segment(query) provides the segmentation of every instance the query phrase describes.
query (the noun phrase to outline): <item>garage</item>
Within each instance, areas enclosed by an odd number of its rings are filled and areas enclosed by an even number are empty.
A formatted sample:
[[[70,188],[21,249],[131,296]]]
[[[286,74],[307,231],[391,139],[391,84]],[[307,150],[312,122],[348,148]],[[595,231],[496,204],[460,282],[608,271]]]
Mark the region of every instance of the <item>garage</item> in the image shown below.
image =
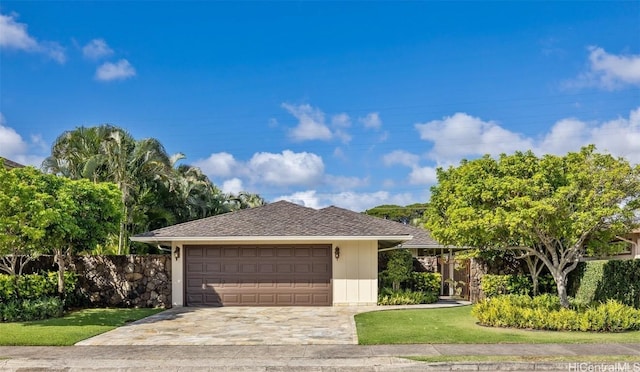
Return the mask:
[[[267,205],[221,214],[153,230],[131,237],[132,241],[147,243],[162,247],[171,252],[171,306],[375,306],[378,298],[378,252],[410,240],[422,247],[440,247],[421,229],[332,206],[318,210],[282,200]]]
[[[267,245],[185,245],[185,300],[187,306],[332,306],[331,284],[332,270],[331,244],[309,244]]]

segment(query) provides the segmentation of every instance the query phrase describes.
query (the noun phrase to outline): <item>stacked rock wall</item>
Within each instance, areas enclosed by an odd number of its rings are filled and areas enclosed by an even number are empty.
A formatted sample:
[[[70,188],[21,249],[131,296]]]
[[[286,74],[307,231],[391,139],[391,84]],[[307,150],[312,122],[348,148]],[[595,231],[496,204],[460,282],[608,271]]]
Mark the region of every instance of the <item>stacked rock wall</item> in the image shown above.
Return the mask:
[[[85,305],[100,307],[171,307],[171,255],[128,255],[126,256],[75,256],[69,259],[66,270],[76,273],[78,277],[78,292]],[[53,256],[41,256],[29,264],[24,273],[28,273],[44,271],[57,271],[57,266],[53,261]]]

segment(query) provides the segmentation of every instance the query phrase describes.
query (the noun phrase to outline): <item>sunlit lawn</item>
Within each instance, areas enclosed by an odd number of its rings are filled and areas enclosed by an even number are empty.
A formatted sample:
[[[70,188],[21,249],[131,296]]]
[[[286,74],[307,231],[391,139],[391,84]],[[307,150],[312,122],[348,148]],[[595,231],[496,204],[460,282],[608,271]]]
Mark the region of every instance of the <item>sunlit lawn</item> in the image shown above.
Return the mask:
[[[475,343],[640,343],[640,332],[608,333],[562,332],[524,330],[484,327],[476,324],[476,319],[471,316],[471,306],[464,306],[451,308],[379,311],[359,314],[355,317],[357,328],[359,343],[364,345],[373,344],[410,344],[415,343],[442,344],[451,343],[456,344]]]
[[[37,321],[6,323],[0,323],[0,346],[18,345],[23,346],[67,346],[88,338],[108,331],[125,324],[160,312],[163,309],[154,309],[142,308],[140,309],[86,309],[73,312],[63,317]]]

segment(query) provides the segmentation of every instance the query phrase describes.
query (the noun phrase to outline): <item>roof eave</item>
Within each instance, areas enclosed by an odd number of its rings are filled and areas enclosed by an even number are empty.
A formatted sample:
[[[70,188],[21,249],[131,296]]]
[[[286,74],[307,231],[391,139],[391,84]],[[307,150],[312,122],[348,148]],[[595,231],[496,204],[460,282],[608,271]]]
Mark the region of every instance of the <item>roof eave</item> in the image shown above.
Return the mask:
[[[235,241],[252,242],[275,241],[369,241],[374,240],[378,241],[382,240],[403,241],[407,241],[412,239],[413,235],[383,235],[379,236],[225,236],[203,237],[182,237],[178,236],[170,237],[142,237],[138,236],[130,237],[130,240],[135,242],[152,243],[177,241],[186,242],[212,242]]]

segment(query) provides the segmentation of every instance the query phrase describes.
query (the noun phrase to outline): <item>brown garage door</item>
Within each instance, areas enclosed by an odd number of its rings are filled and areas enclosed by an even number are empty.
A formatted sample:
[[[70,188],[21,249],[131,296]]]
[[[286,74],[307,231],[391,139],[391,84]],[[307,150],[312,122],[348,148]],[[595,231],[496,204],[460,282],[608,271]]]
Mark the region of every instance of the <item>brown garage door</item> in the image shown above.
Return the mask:
[[[266,245],[248,246],[244,245],[216,246],[189,245],[184,247],[186,254],[186,305],[195,306],[327,306],[332,305],[331,286],[331,245]]]

